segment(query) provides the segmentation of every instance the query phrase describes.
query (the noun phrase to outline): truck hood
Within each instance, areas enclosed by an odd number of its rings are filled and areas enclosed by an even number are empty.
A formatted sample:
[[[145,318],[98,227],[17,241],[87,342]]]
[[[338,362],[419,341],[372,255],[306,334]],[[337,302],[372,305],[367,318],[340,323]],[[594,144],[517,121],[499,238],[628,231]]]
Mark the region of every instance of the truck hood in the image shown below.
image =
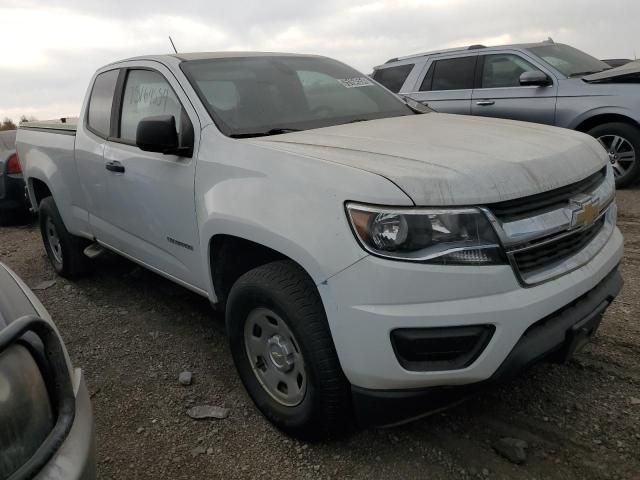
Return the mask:
[[[430,113],[347,124],[287,134],[250,139],[252,143],[273,149],[357,168],[386,177],[406,193],[416,205],[429,206],[486,204],[540,193],[578,181],[600,169],[606,162],[606,153],[594,139],[578,132],[536,124],[478,117]],[[353,201],[359,198],[355,191]]]
[[[633,61],[619,67],[614,68],[582,77],[582,80],[591,83],[619,83],[640,83],[640,60],[638,61]]]

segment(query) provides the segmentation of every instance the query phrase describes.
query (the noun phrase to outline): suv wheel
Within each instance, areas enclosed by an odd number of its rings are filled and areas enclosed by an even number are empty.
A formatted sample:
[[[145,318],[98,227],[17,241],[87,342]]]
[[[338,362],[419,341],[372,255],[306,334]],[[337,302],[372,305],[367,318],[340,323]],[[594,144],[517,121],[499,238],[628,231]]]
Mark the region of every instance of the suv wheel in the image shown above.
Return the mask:
[[[88,241],[70,234],[65,227],[56,205],[52,197],[47,197],[41,201],[39,208],[39,221],[41,233],[47,255],[56,273],[66,278],[73,279],[78,277],[90,270],[90,260],[83,254],[84,248],[88,245]]]
[[[606,123],[591,129],[588,133],[597,139],[606,150],[614,171],[616,183],[617,187],[625,187],[637,180],[640,174],[640,131],[637,127],[624,123]]]
[[[256,268],[243,275],[233,286],[228,299],[226,320],[233,358],[242,381],[249,394],[262,414],[280,429],[294,437],[311,440],[335,436],[345,432],[349,424],[351,402],[349,385],[340,367],[322,303],[314,283],[300,267],[289,261],[278,261]]]

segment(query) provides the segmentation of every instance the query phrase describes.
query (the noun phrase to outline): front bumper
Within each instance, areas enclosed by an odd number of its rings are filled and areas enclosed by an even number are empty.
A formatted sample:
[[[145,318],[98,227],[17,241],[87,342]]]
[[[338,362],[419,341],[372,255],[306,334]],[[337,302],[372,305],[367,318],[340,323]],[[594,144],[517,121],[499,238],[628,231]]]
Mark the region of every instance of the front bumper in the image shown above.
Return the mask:
[[[441,266],[392,261],[369,256],[318,285],[340,362],[347,379],[357,388],[384,391],[406,390],[474,384],[490,379],[505,361],[524,334],[533,324],[556,313],[593,289],[615,269],[622,257],[623,241],[619,229],[615,229],[601,250],[586,265],[556,279],[530,288],[522,288],[510,266]],[[458,369],[431,371],[411,371],[403,368],[397,358],[390,340],[391,332],[398,329],[468,326],[473,325],[490,325],[496,328],[491,339],[482,352],[470,365]]]
[[[409,420],[451,405],[464,398],[488,386],[505,382],[514,378],[530,366],[545,359],[567,360],[581,344],[594,334],[599,325],[605,310],[621,290],[623,281],[616,267],[610,274],[591,290],[570,304],[551,315],[537,322],[528,328],[503,362],[490,378],[481,382],[456,386],[443,386],[412,390],[376,390],[351,387],[358,423],[362,425],[388,425]]]

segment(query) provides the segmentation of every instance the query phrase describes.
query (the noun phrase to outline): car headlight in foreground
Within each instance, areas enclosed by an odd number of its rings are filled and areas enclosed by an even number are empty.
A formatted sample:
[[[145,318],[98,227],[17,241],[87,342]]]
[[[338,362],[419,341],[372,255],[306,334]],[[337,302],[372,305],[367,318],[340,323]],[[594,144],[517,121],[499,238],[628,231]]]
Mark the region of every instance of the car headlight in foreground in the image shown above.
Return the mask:
[[[474,265],[506,264],[496,233],[487,218],[479,209],[473,208],[443,209],[417,208],[391,208],[348,203],[346,208],[353,231],[363,248],[374,255],[392,259],[434,264]]]
[[[64,348],[55,329],[46,321],[34,315],[26,315],[14,321],[0,331],[0,478],[15,479],[32,478],[42,469],[64,441],[72,426],[75,415],[75,400],[72,381],[67,367]],[[42,370],[48,371],[47,382]]]
[[[25,346],[16,343],[0,354],[0,426],[0,452],[0,478],[8,478],[31,458],[53,428],[54,418],[46,385],[39,368],[32,356]]]

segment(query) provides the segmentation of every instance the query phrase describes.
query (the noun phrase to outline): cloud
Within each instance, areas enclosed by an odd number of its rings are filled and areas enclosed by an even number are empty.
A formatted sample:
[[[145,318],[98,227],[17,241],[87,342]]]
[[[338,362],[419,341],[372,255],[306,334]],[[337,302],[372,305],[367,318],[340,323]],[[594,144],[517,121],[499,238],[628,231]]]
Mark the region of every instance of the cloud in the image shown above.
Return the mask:
[[[119,59],[138,55],[171,52],[167,36],[171,34],[180,51],[243,50],[281,51],[324,54],[338,59],[368,73],[373,67],[391,57],[429,50],[477,43],[496,44],[542,40],[549,36],[601,57],[633,57],[635,48],[640,49],[640,35],[634,21],[640,17],[640,2],[629,0],[610,1],[605,8],[597,0],[539,0],[535,2],[513,2],[498,0],[328,0],[321,2],[302,2],[298,0],[238,0],[232,1],[188,0],[178,3],[166,0],[47,0],[0,0],[0,31],[9,41],[5,42],[0,67],[0,114],[16,118],[24,113],[43,118],[77,114],[91,75],[100,66]]]

